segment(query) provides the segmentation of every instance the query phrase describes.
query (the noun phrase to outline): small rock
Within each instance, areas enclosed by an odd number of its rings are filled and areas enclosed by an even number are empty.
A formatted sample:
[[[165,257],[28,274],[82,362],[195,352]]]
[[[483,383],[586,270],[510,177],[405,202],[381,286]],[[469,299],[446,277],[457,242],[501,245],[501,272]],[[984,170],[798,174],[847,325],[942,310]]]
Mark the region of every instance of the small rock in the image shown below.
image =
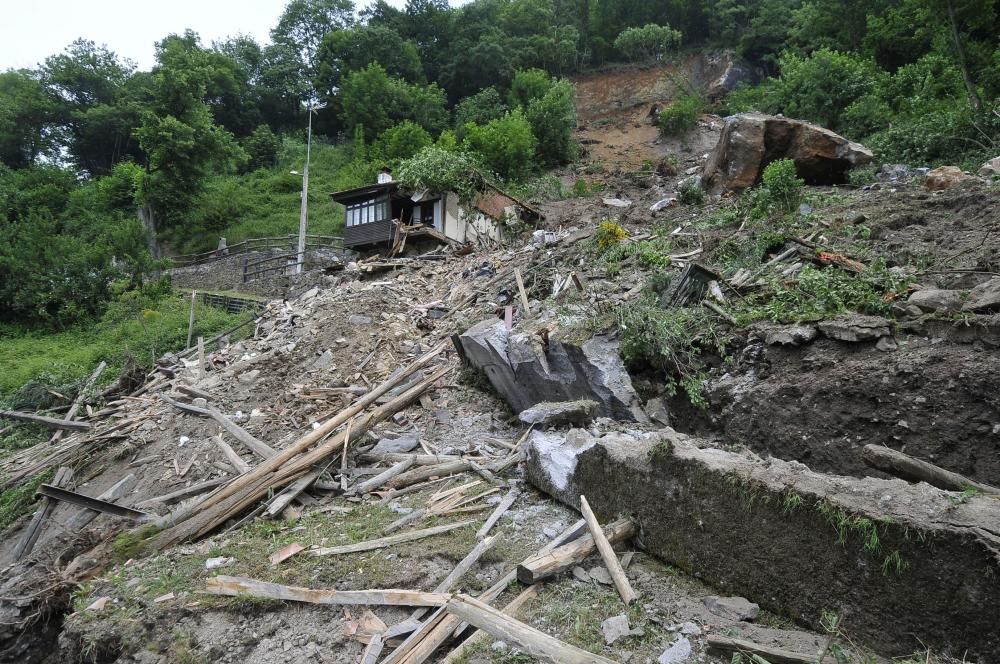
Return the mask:
[[[226,566],[232,563],[234,559],[231,557],[215,557],[206,559],[205,564],[205,568],[210,570],[213,569]]]
[[[736,621],[752,621],[759,615],[759,605],[753,603],[742,597],[729,597],[709,596],[702,599],[703,603],[709,611],[721,617],[727,618]]]
[[[602,622],[601,626],[607,645],[612,645],[618,640],[630,634],[630,628],[627,616],[623,614],[611,617]]]
[[[655,397],[648,400],[645,406],[645,412],[651,420],[664,426],[669,426],[669,411],[665,400],[659,397]]]
[[[890,352],[898,349],[898,343],[891,337],[881,337],[876,343],[876,349],[883,352]]]
[[[518,416],[521,421],[528,424],[535,424],[545,426],[552,426],[564,424],[576,424],[581,425],[589,423],[597,413],[598,405],[594,400],[582,400],[559,402],[541,402],[522,411]]]
[[[243,373],[239,375],[237,379],[240,383],[245,384],[251,384],[257,379],[260,374],[260,370],[254,369]]]
[[[207,399],[201,397],[197,397],[192,400],[192,405],[199,408],[207,408]]]
[[[990,178],[1000,176],[1000,156],[998,156],[985,162],[981,167],[979,171],[979,176]]]
[[[312,365],[311,370],[322,370],[328,368],[332,364],[333,358],[333,353],[329,350],[325,350],[316,360]]]
[[[604,204],[612,207],[625,208],[629,207],[632,203],[628,200],[617,198],[603,198],[602,201]]]
[[[589,583],[592,579],[588,572],[580,566],[577,566],[572,569],[572,574],[577,580],[585,583]]]
[[[807,203],[800,203],[798,210],[799,215],[803,216],[807,216],[813,213],[814,210],[812,206]]]
[[[924,187],[931,191],[940,191],[969,182],[977,181],[976,177],[964,173],[961,169],[956,166],[942,166],[928,172],[924,181]]]
[[[349,325],[354,326],[366,326],[372,324],[372,319],[368,316],[355,314],[350,316],[347,321]]]
[[[848,342],[855,342],[871,340],[890,335],[890,322],[882,317],[859,315],[853,315],[822,321],[818,325],[819,329],[823,334],[832,339]]]
[[[681,624],[679,630],[682,635],[689,636],[697,636],[701,635],[702,631],[700,627],[696,623],[690,622],[686,622]]]
[[[864,213],[858,212],[853,212],[846,215],[845,220],[848,224],[857,225],[863,223],[867,221],[867,217]]]
[[[613,581],[610,574],[604,566],[592,568],[588,572],[589,576],[594,580],[603,585],[613,585]]]
[[[992,279],[977,286],[970,291],[969,296],[963,308],[963,310],[979,313],[990,313],[1000,311],[1000,277],[993,277]]]
[[[676,641],[662,653],[658,660],[659,664],[679,664],[688,660],[692,653],[692,647],[690,642],[686,637],[682,637]]]
[[[111,598],[107,596],[102,596],[86,607],[86,610],[96,612],[102,611],[107,603]]]
[[[961,308],[962,304],[961,292],[956,290],[949,290],[928,288],[919,290],[911,294],[907,301],[907,305],[913,305],[919,307],[922,311],[929,312],[950,312],[957,311]]]
[[[179,437],[178,442],[178,447],[182,447],[190,441],[190,438],[187,436],[183,436],[183,435]]]
[[[652,212],[658,212],[662,210],[672,206],[678,202],[678,199],[675,197],[667,197],[660,200],[650,206],[649,210]]]
[[[789,345],[798,346],[809,342],[816,338],[818,333],[816,327],[809,325],[800,324],[798,325],[784,326],[765,329],[765,343],[768,345]]]
[[[300,297],[300,300],[305,301],[309,300],[315,297],[319,292],[319,288],[315,287],[303,293]]]

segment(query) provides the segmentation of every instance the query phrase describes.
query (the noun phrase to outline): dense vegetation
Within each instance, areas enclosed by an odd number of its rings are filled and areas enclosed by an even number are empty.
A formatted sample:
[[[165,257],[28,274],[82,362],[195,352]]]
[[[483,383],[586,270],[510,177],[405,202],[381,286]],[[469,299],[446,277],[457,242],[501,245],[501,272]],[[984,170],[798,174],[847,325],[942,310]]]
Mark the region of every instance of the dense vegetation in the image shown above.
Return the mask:
[[[674,56],[680,48],[731,47],[771,78],[724,101],[730,110],[753,108],[811,119],[873,146],[882,160],[927,163],[995,156],[1000,128],[1000,25],[994,0],[683,0],[652,2],[633,0],[478,0],[454,9],[444,0],[409,0],[401,11],[380,0],[360,11],[350,0],[290,0],[266,45],[242,35],[206,46],[194,32],[168,35],[156,45],[156,66],[143,72],[105,47],[80,39],[34,68],[0,74],[0,321],[60,330],[101,318],[109,302],[128,293],[156,292],[148,277],[162,255],[212,248],[221,234],[232,243],[248,235],[295,232],[300,178],[288,172],[303,162],[304,102],[327,104],[314,115],[313,209],[325,205],[324,192],[370,181],[381,166],[392,165],[412,181],[468,189],[470,175],[517,181],[575,158],[573,88],[564,75],[614,62],[654,63]],[[693,89],[660,117],[664,131],[678,133],[690,128],[705,104],[702,91]],[[314,229],[332,231],[328,206]]]

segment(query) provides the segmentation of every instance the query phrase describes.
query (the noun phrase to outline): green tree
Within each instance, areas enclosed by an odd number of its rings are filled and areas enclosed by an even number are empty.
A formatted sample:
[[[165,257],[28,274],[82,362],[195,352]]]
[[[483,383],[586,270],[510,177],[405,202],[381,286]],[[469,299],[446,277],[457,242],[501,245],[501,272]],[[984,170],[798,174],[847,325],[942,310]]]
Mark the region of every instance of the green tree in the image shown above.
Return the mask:
[[[682,40],[682,34],[669,26],[663,25],[648,24],[641,27],[632,27],[622,31],[614,41],[614,46],[632,61],[658,61],[664,59],[668,54],[677,50]]]
[[[272,168],[276,165],[278,152],[281,142],[268,125],[259,125],[251,134],[242,141],[242,146],[248,157],[243,169],[245,173],[259,169],[267,169]]]
[[[368,135],[378,135],[390,127],[404,120],[411,120],[431,133],[437,133],[445,127],[447,120],[444,91],[436,85],[409,85],[405,81],[388,76],[380,64],[373,63],[364,69],[350,74],[345,80],[339,95],[341,117],[348,130],[352,131],[360,125]]]
[[[549,74],[539,69],[529,69],[522,71],[518,71],[514,77],[510,90],[509,101],[511,107],[527,108],[533,100],[542,98],[553,86],[553,80]]]
[[[412,83],[425,83],[423,70],[416,46],[413,42],[405,40],[393,30],[380,25],[359,25],[351,28],[327,33],[322,42],[317,55],[317,72],[314,87],[321,95],[332,96],[347,74],[363,69],[372,63],[379,63],[388,75]]]
[[[520,180],[527,176],[534,161],[537,142],[532,132],[532,127],[519,108],[499,119],[493,120],[484,126],[466,125],[464,144],[467,148],[481,155],[489,168],[507,180]]]
[[[455,125],[460,138],[465,126],[470,123],[481,125],[486,124],[490,121],[502,117],[509,109],[496,87],[490,86],[460,101],[454,109]]]
[[[377,167],[387,166],[395,168],[400,161],[412,157],[423,149],[433,143],[432,137],[423,127],[409,120],[406,120],[384,131],[377,139],[373,145],[371,159],[378,162]]]
[[[566,163],[571,160],[573,147],[572,134],[576,127],[577,116],[575,110],[573,85],[564,79],[554,83],[542,97],[533,99],[529,102],[524,115],[530,124],[537,143],[537,157],[542,166],[550,167]]]
[[[273,43],[294,49],[298,54],[308,81],[315,79],[318,64],[317,55],[324,36],[331,31],[347,28],[354,24],[354,3],[350,0],[289,0],[276,26],[271,32]]]
[[[53,131],[50,127],[55,111],[52,101],[47,95],[36,74],[26,70],[0,72],[0,162],[12,168],[25,168],[36,162],[39,156],[50,154],[55,148]]]

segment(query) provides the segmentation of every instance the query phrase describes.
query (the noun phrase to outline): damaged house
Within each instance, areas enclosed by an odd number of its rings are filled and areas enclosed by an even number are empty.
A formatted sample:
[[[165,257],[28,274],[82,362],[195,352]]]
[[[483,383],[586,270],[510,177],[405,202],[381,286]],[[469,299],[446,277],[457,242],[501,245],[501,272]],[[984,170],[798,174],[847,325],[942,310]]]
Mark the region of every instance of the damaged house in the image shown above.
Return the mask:
[[[345,206],[344,246],[348,248],[363,251],[383,251],[391,255],[399,253],[408,239],[430,239],[457,246],[472,245],[482,247],[492,247],[504,243],[507,228],[519,221],[533,223],[543,218],[539,212],[493,185],[484,183],[470,202],[464,203],[455,192],[434,193],[406,191],[399,183],[380,176],[381,182],[330,194],[332,200]]]

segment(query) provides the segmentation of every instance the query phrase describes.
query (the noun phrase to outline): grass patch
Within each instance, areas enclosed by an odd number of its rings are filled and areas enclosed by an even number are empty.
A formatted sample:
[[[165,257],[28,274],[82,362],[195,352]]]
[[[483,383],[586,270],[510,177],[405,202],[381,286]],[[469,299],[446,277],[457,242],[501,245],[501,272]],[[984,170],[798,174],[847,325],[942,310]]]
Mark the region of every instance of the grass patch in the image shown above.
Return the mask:
[[[32,478],[22,485],[7,490],[0,493],[0,531],[4,531],[20,518],[33,510],[35,503],[35,494],[40,484],[48,482],[54,474],[55,470],[51,469]]]

